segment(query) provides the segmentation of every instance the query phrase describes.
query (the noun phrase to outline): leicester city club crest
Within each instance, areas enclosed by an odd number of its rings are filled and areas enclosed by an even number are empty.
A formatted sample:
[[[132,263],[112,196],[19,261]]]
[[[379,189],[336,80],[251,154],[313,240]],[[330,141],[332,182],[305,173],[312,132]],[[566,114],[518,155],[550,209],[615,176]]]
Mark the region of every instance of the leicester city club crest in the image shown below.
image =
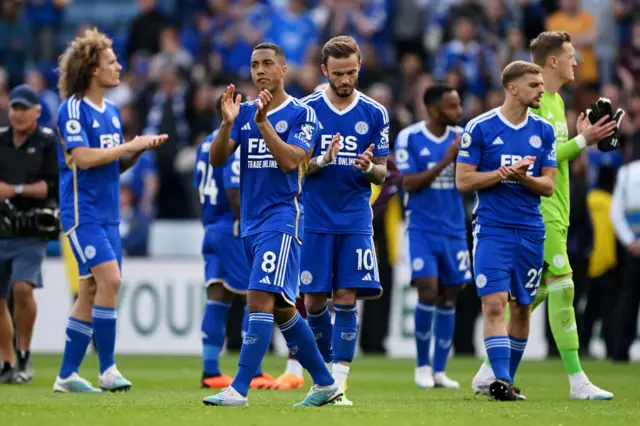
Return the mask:
[[[355,130],[358,134],[363,135],[367,133],[369,129],[369,127],[367,123],[363,121],[358,121],[355,126]]]
[[[283,120],[280,120],[275,126],[275,128],[276,132],[281,133],[285,132],[288,128],[288,124],[287,121]]]

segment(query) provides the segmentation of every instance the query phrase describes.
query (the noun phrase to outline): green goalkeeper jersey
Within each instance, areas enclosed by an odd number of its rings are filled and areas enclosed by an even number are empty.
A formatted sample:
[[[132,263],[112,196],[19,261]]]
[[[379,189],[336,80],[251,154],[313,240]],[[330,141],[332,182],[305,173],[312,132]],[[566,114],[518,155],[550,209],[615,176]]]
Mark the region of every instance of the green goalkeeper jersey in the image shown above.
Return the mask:
[[[555,190],[551,197],[542,197],[540,207],[544,222],[546,227],[553,226],[563,228],[569,228],[570,202],[570,174],[569,161],[579,154],[581,149],[574,140],[568,140],[568,129],[566,119],[564,102],[558,93],[553,94],[548,92],[543,92],[540,108],[530,110],[535,114],[541,117],[552,124],[555,130],[556,140],[556,150],[557,170]]]

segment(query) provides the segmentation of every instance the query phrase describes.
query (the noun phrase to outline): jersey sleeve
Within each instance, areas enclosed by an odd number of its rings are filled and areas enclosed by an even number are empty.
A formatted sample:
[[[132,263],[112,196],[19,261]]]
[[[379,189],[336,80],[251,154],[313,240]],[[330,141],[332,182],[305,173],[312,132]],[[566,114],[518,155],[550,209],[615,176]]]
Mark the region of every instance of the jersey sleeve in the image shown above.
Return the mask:
[[[457,159],[457,162],[459,162],[478,166],[480,162],[482,154],[482,146],[483,142],[482,138],[482,134],[479,124],[478,126],[473,120],[464,130],[461,137],[460,148]]]
[[[240,150],[238,149],[229,159],[224,167],[223,174],[223,183],[225,189],[240,189]]]
[[[73,149],[79,147],[88,147],[90,146],[87,134],[81,123],[79,101],[71,98],[67,103],[62,105],[59,111],[58,126],[60,134],[62,138],[62,143],[65,151],[69,152]]]
[[[379,120],[373,140],[374,148],[373,153],[374,157],[383,157],[389,155],[389,129],[390,125],[389,116],[387,111],[385,107],[380,105],[381,115],[378,120]]]
[[[396,142],[395,157],[396,165],[402,174],[409,174],[418,172],[416,159],[412,152],[411,148],[409,145],[409,136],[410,132],[407,130],[403,130],[398,135]]]
[[[543,145],[543,156],[542,167],[552,167],[557,168],[556,153],[556,140],[555,133],[554,129],[552,125],[548,123],[543,123],[542,137]]]
[[[297,146],[303,149],[308,153],[315,145],[319,136],[319,126],[315,112],[310,106],[305,106],[297,115],[294,122],[288,137],[286,143]]]

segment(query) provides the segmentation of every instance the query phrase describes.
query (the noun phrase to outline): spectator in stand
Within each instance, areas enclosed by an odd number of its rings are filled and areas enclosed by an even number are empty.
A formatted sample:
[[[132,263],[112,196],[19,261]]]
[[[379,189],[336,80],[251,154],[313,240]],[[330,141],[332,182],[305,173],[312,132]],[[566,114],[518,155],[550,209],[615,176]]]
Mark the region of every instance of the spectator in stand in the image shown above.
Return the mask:
[[[303,96],[309,93],[300,86],[313,87],[315,82],[305,85],[305,80],[308,75],[308,68],[305,64],[311,64],[314,69],[319,68],[315,61],[318,50],[318,32],[309,12],[305,6],[306,0],[290,0],[287,6],[274,10],[272,16],[269,29],[266,33],[265,40],[276,44],[282,47],[286,53],[288,70],[285,77],[288,90],[293,96]]]
[[[614,80],[614,67],[619,44],[619,35],[617,30],[615,32],[616,24],[613,1],[609,0],[605,1],[601,0],[581,0],[581,5],[584,11],[589,13],[594,17],[596,24],[597,37],[594,46],[594,50],[597,62],[601,84],[612,84]]]
[[[486,19],[485,26],[481,33],[481,37],[485,44],[492,47],[494,52],[498,52],[502,46],[503,42],[507,37],[508,29],[512,27],[515,21],[512,13],[505,3],[505,0],[485,0],[484,7]]]
[[[253,47],[262,41],[270,23],[270,9],[255,0],[210,0],[209,4],[213,17],[210,23],[208,30],[215,59],[220,65],[223,74],[227,80],[232,76],[237,76],[243,79],[248,79],[250,75],[249,63]]]
[[[627,91],[632,90],[640,80],[640,20],[633,22],[631,29],[631,37],[629,41],[625,42],[619,52],[617,72],[619,77]]]
[[[617,257],[616,252],[616,236],[609,215],[612,203],[612,195],[615,183],[616,169],[609,167],[602,167],[598,176],[598,181],[595,188],[588,193],[587,200],[593,231],[593,244],[589,260],[588,273],[589,283],[588,287],[587,300],[579,333],[580,346],[582,350],[588,353],[589,345],[592,337],[595,321],[601,318],[607,356],[612,356],[614,348],[614,314],[620,288],[619,282],[616,278]]]
[[[481,98],[492,88],[500,86],[500,71],[496,55],[488,48],[475,40],[476,28],[473,19],[462,15],[455,23],[454,27],[455,39],[442,45],[436,61],[434,76],[437,80],[443,80],[449,70],[455,69],[464,76],[464,84],[470,93]]]
[[[122,241],[122,251],[124,256],[139,257],[144,257],[148,255],[148,244],[150,224],[149,217],[143,214],[137,207],[137,201],[130,185],[126,183],[121,182],[120,189],[120,205],[121,217],[119,227],[120,234]]]
[[[519,60],[530,62],[531,58],[528,47],[527,48],[525,37],[521,30],[515,26],[511,26],[507,32],[507,37],[505,45],[501,49],[499,55],[500,69],[504,69],[506,65],[514,61]]]
[[[168,24],[168,19],[157,9],[157,0],[138,0],[138,4],[140,11],[131,24],[127,47],[127,63],[131,63],[131,60],[134,54],[142,52],[148,55],[155,55],[159,50],[159,39],[160,33]]]
[[[485,28],[487,27],[487,17],[485,11],[484,0],[454,0],[448,10],[446,16],[445,32],[442,41],[446,42],[450,41],[456,37],[456,25],[460,18],[465,17],[471,20],[479,33]]]
[[[326,19],[324,19],[323,25],[319,25],[321,40],[327,40],[335,36],[344,34],[352,36],[358,43],[363,53],[362,57],[364,62],[368,61],[366,53],[378,56],[377,60],[383,63],[387,63],[389,58],[387,53],[389,37],[386,30],[388,16],[386,0],[330,0],[324,2]],[[367,49],[367,45],[372,45],[373,49]]]
[[[159,36],[159,43],[160,51],[151,58],[150,67],[150,78],[156,82],[165,68],[177,68],[185,77],[189,75],[191,66],[193,65],[193,57],[180,43],[178,28],[169,26],[161,30]]]
[[[56,55],[56,49],[55,44],[58,38],[58,34],[63,18],[63,9],[71,0],[26,0],[26,13],[28,21],[31,25],[34,42],[31,47],[30,57],[33,61],[40,62],[51,62],[55,61]]]
[[[282,47],[286,53],[288,70],[287,75],[299,69],[305,63],[313,60],[316,53],[318,53],[318,37],[317,30],[309,12],[305,6],[306,0],[290,0],[287,6],[281,9],[274,9],[269,28],[266,33],[266,41],[272,42]]]
[[[27,53],[30,45],[31,35],[31,28],[22,8],[21,0],[4,0],[0,7],[0,66],[4,67],[8,74],[9,89],[22,83],[24,78],[27,58]]]
[[[596,41],[598,37],[597,24],[593,16],[588,12],[582,9],[579,4],[579,0],[560,0],[560,10],[547,17],[546,24],[547,31],[566,31],[571,35],[572,43],[576,50],[579,56],[578,60],[580,64],[576,72],[576,82],[585,84],[592,87],[597,85],[599,81],[599,76],[596,59],[594,53]],[[577,106],[577,110],[583,110],[582,106]]]
[[[38,95],[41,108],[41,113],[37,123],[40,125],[55,129],[57,121],[57,114],[60,101],[58,94],[47,87],[47,83],[44,77],[40,71],[36,69],[33,69],[28,72],[26,79],[26,83],[35,90]]]
[[[143,134],[154,134],[158,132],[169,135],[168,141],[155,151],[160,183],[158,198],[158,217],[164,219],[184,219],[194,216],[193,206],[191,202],[190,182],[176,170],[175,162],[179,152],[191,146],[191,132],[189,120],[190,114],[188,110],[188,87],[176,68],[168,68],[161,74],[157,89],[152,93],[150,105],[147,113]]]
[[[6,127],[10,125],[8,117],[10,97],[10,93],[8,89],[8,76],[5,70],[0,66],[0,127]]]

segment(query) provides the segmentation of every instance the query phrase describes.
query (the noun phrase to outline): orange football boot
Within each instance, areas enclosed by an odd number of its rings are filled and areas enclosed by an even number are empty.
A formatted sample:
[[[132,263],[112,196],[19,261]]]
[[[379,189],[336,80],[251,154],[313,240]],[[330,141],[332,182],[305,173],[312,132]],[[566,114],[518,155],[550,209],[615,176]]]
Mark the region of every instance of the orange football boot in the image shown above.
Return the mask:
[[[230,376],[225,375],[213,376],[215,377],[203,378],[201,381],[201,388],[218,389],[222,389],[230,386],[233,380]]]
[[[300,388],[304,386],[304,376],[297,376],[291,373],[284,373],[276,379],[274,385],[272,389],[279,390],[284,390],[295,389]]]
[[[275,378],[265,372],[261,375],[253,378],[250,384],[250,389],[272,389],[275,382]]]

